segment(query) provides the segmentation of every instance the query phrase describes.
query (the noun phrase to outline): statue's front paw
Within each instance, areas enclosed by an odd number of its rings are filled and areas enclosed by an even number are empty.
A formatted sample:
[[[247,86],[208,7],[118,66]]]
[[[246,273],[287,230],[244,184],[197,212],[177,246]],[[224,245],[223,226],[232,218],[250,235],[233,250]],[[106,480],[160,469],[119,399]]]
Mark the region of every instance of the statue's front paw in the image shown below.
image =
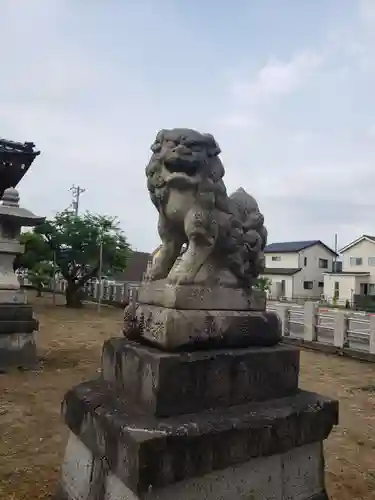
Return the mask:
[[[179,285],[192,284],[194,280],[188,274],[178,273],[170,273],[168,276],[167,281],[172,284]]]
[[[148,270],[145,274],[145,278],[144,276],[145,281],[153,281],[161,279],[163,279],[166,277],[166,273],[165,272],[161,267],[157,266]]]

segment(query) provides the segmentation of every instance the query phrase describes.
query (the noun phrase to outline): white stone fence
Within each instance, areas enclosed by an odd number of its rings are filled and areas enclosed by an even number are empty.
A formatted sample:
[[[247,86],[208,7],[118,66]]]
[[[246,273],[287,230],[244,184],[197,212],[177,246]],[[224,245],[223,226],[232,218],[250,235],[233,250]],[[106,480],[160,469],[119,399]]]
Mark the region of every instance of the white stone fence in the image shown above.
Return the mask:
[[[375,314],[322,307],[316,302],[307,302],[302,306],[268,302],[267,309],[278,313],[281,319],[284,336],[286,341],[330,352],[337,352],[351,356],[375,361]]]
[[[325,308],[314,302],[307,302],[302,306],[269,301],[267,309],[278,313],[281,319],[284,338],[285,341],[325,351],[339,353],[353,357],[375,361],[375,315],[345,310]],[[88,283],[85,288],[88,300],[97,301],[100,293],[102,302],[123,307],[130,302],[130,296],[137,291],[138,284],[130,283],[107,284],[103,281],[102,283]],[[65,292],[66,282],[62,281],[57,284],[57,292]]]
[[[139,284],[133,283],[119,283],[113,284],[104,280],[101,282],[96,282],[86,283],[84,288],[85,290],[87,299],[97,302],[100,296],[101,302],[120,306],[124,306],[129,303],[132,293],[136,293]],[[64,279],[56,283],[56,293],[65,293],[67,285],[67,283]]]

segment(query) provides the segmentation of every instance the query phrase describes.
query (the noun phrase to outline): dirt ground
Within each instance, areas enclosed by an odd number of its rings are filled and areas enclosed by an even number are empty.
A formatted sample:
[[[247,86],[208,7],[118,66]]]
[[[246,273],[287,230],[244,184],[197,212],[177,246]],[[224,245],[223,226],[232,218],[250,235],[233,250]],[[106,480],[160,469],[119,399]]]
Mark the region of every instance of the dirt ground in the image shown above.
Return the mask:
[[[33,297],[32,301],[41,324],[38,339],[38,348],[43,360],[39,370],[26,372],[14,372],[0,377],[0,499],[5,500],[35,500],[52,498],[58,479],[67,433],[60,415],[60,403],[66,390],[74,385],[95,375],[100,365],[101,346],[105,339],[119,334],[122,321],[122,310],[103,306],[100,315],[92,304],[83,311],[68,310],[60,304],[53,306],[50,298],[37,299]],[[340,399],[340,424],[332,433],[326,444],[327,486],[332,500],[375,500],[375,364],[367,364],[315,352],[303,351],[301,358],[301,387]]]

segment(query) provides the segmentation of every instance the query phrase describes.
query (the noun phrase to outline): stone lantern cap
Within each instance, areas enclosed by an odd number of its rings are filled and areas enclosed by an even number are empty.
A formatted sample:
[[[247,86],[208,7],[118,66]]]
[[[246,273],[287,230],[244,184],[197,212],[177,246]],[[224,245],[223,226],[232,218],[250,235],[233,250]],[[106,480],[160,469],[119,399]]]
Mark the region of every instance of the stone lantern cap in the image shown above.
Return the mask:
[[[9,188],[4,191],[0,204],[0,224],[2,220],[6,220],[16,226],[22,227],[23,226],[34,226],[42,224],[45,220],[45,217],[41,217],[36,215],[30,211],[19,206],[19,201],[20,199],[18,191],[14,188]]]

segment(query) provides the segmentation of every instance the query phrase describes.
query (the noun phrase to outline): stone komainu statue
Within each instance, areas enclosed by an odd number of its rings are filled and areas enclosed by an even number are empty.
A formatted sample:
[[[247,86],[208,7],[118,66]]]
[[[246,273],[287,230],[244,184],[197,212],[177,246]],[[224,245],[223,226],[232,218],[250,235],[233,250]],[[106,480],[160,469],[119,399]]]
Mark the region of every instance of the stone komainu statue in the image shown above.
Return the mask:
[[[149,280],[166,279],[170,282],[179,284],[196,283],[208,285],[220,284],[230,286],[251,288],[252,283],[264,268],[264,256],[263,252],[267,238],[267,232],[256,200],[241,188],[228,197],[223,178],[225,171],[219,155],[221,151],[213,136],[188,129],[160,130],[151,148],[153,154],[146,169],[147,183],[151,199],[159,213],[158,228],[162,244],[154,263],[146,275]],[[186,250],[181,256],[181,249],[186,244]]]

